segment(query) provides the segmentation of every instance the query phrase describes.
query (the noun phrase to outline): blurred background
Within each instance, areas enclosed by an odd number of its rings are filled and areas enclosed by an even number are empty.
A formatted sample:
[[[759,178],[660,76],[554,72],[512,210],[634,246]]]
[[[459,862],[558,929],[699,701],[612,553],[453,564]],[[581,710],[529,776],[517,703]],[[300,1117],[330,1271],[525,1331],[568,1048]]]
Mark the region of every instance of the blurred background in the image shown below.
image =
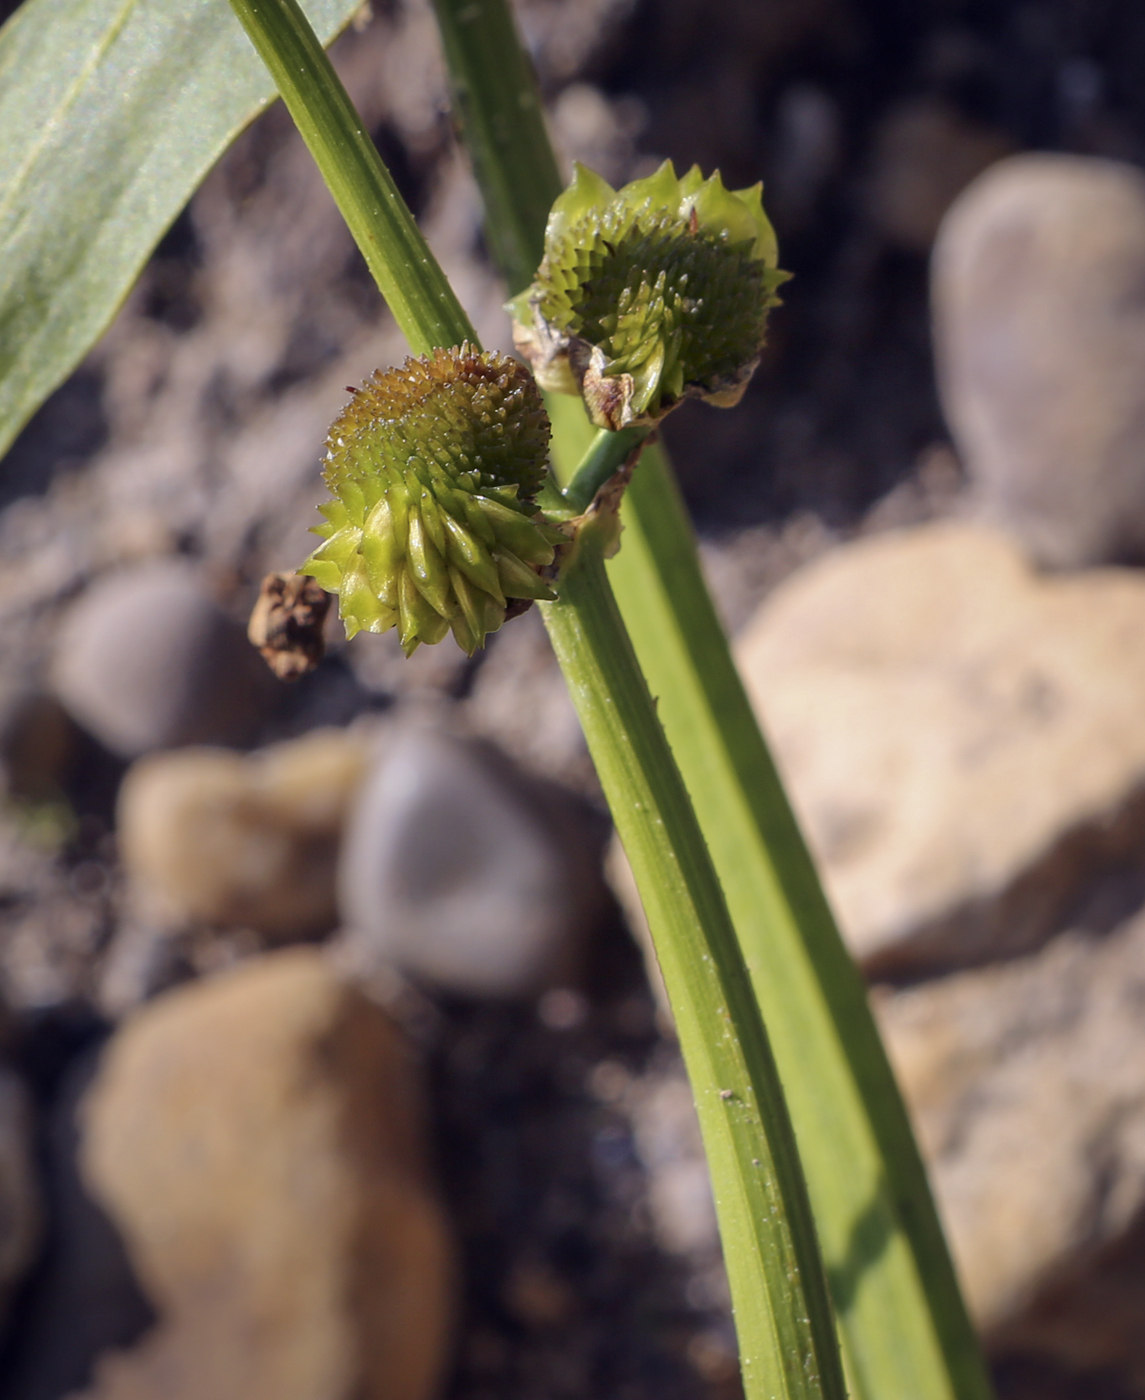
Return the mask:
[[[324,432],[352,385],[406,351],[284,111],[274,107],[236,142],[174,225],[102,342],[29,424],[0,467],[0,1400],[327,1400],[732,1400],[740,1393],[725,1281],[687,1080],[628,923],[638,925],[601,796],[536,611],[510,623],[471,661],[448,642],[404,660],[393,636],[332,637],[319,669],[291,687],[274,681],[243,635],[260,577],[309,553]],[[696,521],[710,581],[873,999],[921,1137],[959,1267],[1004,1400],[1145,1397],[1145,574],[1145,10],[1126,0],[519,0],[558,148],[620,183],[670,158],[743,186],[762,178],[790,281],[757,377],[734,413],[687,404],[664,432]],[[487,346],[509,348],[504,288],[488,266],[476,187],[452,134],[434,22],[426,0],[378,0],[333,47],[335,63]]]

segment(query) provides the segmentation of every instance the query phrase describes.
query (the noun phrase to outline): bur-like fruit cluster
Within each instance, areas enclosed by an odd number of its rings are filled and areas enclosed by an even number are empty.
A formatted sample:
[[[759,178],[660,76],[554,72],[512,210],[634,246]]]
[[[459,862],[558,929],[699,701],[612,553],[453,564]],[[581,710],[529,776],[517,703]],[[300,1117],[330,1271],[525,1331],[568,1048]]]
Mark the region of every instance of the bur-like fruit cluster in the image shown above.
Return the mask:
[[[546,474],[549,423],[529,371],[511,358],[462,346],[407,360],[402,367],[377,372],[358,390],[329,431],[324,477],[334,499],[320,508],[327,521],[315,529],[326,539],[300,570],[340,597],[340,613],[349,636],[361,629],[379,633],[396,626],[407,656],[421,643],[439,642],[450,631],[470,655],[522,600],[553,599],[554,593],[540,571],[554,562],[554,547],[564,537],[543,520],[532,500]]]
[[[776,238],[762,207],[762,185],[729,192],[717,172],[705,181],[696,166],[679,179],[668,161],[653,175],[615,190],[597,174],[578,164],[573,184],[555,202],[546,231],[545,255],[533,285],[511,303],[516,344],[529,359],[542,388],[582,394],[594,423],[612,429],[656,421],[685,398],[695,396],[724,407],[738,402],[756,366],[765,337],[767,313],[786,274],[778,270]]]

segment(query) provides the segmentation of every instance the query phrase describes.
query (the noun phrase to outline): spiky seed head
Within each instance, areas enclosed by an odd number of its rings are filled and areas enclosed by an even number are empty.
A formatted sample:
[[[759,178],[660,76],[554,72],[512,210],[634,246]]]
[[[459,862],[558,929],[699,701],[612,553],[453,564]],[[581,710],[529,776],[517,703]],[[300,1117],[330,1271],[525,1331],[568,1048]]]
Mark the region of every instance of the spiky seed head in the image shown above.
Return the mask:
[[[564,537],[543,519],[532,500],[544,480],[550,426],[532,376],[516,360],[494,353],[481,353],[466,344],[374,373],[357,391],[329,430],[324,477],[334,499],[320,508],[326,523],[314,528],[325,540],[300,570],[340,597],[340,614],[350,636],[361,630],[384,632],[396,626],[407,656],[421,643],[439,642],[449,631],[470,655],[503,623],[510,600],[552,599],[555,595],[540,571],[554,561],[554,547]]]
[[[533,285],[511,303],[516,345],[529,359],[543,389],[583,394],[592,421],[611,429],[657,421],[686,397],[696,396],[723,407],[738,402],[759,360],[769,308],[777,303],[776,289],[789,275],[777,269],[777,240],[762,207],[762,186],[727,191],[718,172],[705,180],[697,166],[678,179],[669,160],[653,175],[615,190],[603,178],[578,163],[573,184],[555,202],[547,225],[544,257]]]

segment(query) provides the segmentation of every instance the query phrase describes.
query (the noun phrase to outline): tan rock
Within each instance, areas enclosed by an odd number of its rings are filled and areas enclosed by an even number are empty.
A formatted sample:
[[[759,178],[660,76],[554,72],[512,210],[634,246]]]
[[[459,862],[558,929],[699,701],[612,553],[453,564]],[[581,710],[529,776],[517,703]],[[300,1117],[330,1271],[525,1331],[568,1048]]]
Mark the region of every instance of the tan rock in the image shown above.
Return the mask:
[[[103,1359],[88,1400],[396,1400],[423,1400],[434,1393],[447,1355],[451,1284],[450,1242],[440,1206],[428,1182],[418,1088],[404,1042],[382,1011],[340,980],[317,951],[289,949],[162,996],[127,1021],[111,1043],[86,1105],[82,1163],[91,1189],[117,1225],[161,1321],[133,1349]]]
[[[344,819],[370,758],[371,740],[356,732],[321,729],[301,739],[268,747],[248,757],[222,749],[192,748],[146,757],[135,764],[124,781],[119,801],[118,834],[125,867],[140,911],[160,924],[194,923],[248,927],[272,937],[288,938],[323,932],[335,924],[335,864]]]
[[[1104,1260],[1117,1242],[1129,1236],[1145,1205],[1145,1034],[1140,1012],[1145,993],[1145,918],[1139,917],[1110,936],[1063,935],[1034,956],[877,996],[876,1005],[884,1036],[913,1114],[971,1308],[998,1350],[1043,1351],[1082,1369],[1115,1364],[1145,1377],[1145,1346],[1140,1327],[1141,1289],[1101,1287]]]
[[[1000,161],[971,185],[949,210],[936,243],[933,264],[933,306],[940,389],[948,423],[985,504],[1038,558],[1055,567],[1099,563],[1145,552],[1145,299],[1145,174],[1131,165],[1079,156],[1037,153]]]
[[[946,523],[871,538],[840,548],[792,577],[766,601],[738,646],[742,671],[768,731],[851,948],[876,974],[963,964],[1035,946],[1066,923],[1089,881],[1103,871],[1141,863],[1145,770],[1145,575],[1111,568],[1075,576],[1039,577],[1005,538],[977,525]]]

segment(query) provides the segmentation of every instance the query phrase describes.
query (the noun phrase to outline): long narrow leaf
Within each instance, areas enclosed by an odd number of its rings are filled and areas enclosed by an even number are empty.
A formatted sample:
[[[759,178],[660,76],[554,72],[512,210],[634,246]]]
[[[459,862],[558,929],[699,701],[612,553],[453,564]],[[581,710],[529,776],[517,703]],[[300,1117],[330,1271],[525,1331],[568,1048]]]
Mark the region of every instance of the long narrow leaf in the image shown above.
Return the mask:
[[[211,166],[243,126],[276,95],[273,83],[238,28],[225,0],[28,0],[0,31],[0,456],[35,409],[63,381],[105,329],[157,243]],[[353,15],[361,0],[308,0],[308,12],[321,39],[328,43]]]

